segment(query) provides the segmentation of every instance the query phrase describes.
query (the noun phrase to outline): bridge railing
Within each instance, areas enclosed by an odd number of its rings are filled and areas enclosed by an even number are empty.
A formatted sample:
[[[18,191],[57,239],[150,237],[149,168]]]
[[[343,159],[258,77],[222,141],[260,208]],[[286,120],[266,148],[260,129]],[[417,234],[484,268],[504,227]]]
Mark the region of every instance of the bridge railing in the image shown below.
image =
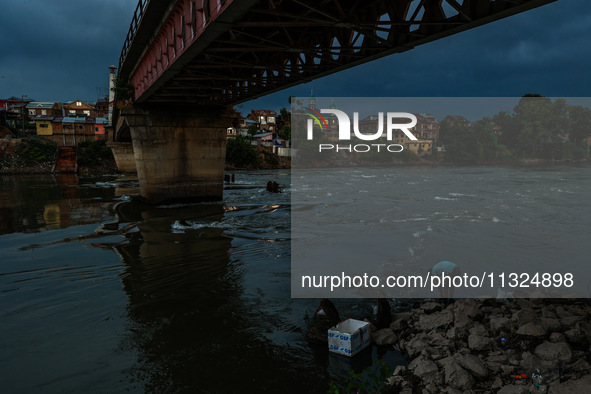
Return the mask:
[[[119,61],[119,69],[120,69],[126,57],[142,19],[145,11],[150,0],[139,0],[132,19],[122,50]]]

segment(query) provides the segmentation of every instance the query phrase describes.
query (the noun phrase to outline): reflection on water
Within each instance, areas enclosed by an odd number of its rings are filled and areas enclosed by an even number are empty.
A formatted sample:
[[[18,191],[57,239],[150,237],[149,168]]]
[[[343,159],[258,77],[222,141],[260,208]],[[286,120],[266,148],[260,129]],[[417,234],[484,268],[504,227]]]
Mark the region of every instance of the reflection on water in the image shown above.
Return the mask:
[[[342,378],[350,367],[361,368],[371,363],[371,353],[360,365],[350,365],[342,359],[330,358],[325,348],[311,349],[305,340],[306,316],[314,312],[319,300],[295,300],[290,298],[290,223],[289,174],[278,171],[238,172],[236,183],[227,187],[223,203],[150,207],[132,201],[125,195],[137,193],[137,180],[129,177],[84,178],[43,176],[3,177],[0,195],[0,317],[0,378],[5,392],[242,392],[324,392],[329,381]],[[372,315],[372,302],[340,299],[337,304],[343,315],[360,318]],[[287,193],[272,194],[265,191],[266,181],[275,179]],[[392,365],[403,361],[392,351],[385,356]]]
[[[76,174],[59,174],[54,176],[41,175],[19,176],[0,176],[0,235],[18,232],[27,233],[51,230],[86,224],[94,224],[109,217],[108,206],[115,195],[113,188],[109,187],[103,187],[99,184],[83,185]]]

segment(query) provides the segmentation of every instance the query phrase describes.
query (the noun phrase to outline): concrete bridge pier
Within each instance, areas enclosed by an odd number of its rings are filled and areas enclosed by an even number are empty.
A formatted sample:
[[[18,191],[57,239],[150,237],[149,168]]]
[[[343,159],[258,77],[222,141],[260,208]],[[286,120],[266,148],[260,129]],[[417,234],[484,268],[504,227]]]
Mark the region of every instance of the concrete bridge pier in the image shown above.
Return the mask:
[[[132,174],[137,172],[135,157],[133,149],[132,142],[117,142],[109,141],[107,145],[112,151],[119,172],[125,173]]]
[[[222,199],[226,141],[226,129],[233,120],[228,109],[219,107],[179,108],[160,107],[142,108],[136,107],[122,110],[121,114],[129,127],[140,185],[141,195],[153,204],[178,201],[209,201]]]

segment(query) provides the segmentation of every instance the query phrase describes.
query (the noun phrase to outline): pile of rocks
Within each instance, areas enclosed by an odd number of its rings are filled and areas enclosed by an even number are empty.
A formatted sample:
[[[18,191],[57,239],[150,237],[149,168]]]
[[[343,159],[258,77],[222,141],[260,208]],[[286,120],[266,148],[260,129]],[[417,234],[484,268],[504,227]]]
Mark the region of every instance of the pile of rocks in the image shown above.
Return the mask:
[[[427,301],[417,305],[412,312],[394,314],[391,327],[374,332],[373,339],[379,345],[393,345],[408,353],[408,367],[398,366],[388,382],[394,392],[413,393],[591,393],[590,345],[591,341],[591,306],[586,300],[571,300],[517,299],[509,301],[490,299],[475,300],[467,299],[449,303],[433,301]]]

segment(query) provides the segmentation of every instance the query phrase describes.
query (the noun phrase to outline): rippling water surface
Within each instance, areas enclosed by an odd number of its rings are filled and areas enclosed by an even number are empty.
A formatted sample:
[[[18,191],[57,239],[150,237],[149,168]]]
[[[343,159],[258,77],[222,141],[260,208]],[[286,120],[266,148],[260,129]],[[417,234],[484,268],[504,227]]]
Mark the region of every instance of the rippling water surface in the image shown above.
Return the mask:
[[[340,356],[329,355],[325,348],[312,349],[305,340],[306,318],[314,313],[318,299],[290,299],[291,178],[288,172],[280,171],[236,172],[236,183],[227,185],[222,203],[149,207],[131,201],[128,196],[138,193],[138,183],[134,177],[2,176],[0,184],[0,393],[124,392],[212,392],[325,392],[329,381],[342,381],[350,364]],[[347,215],[343,223],[332,222],[325,229],[325,237],[310,240],[310,245],[327,242],[360,214],[369,229],[387,229],[392,253],[388,265],[426,267],[441,258],[464,258],[476,264],[491,264],[521,256],[523,261],[540,261],[559,268],[566,255],[585,266],[589,255],[588,224],[591,219],[590,167],[520,167],[402,168],[372,177],[352,171],[348,176],[357,193],[344,193],[345,185],[331,184],[335,176],[326,176],[321,184],[308,184],[311,201],[330,185],[331,201]],[[373,316],[374,300],[334,300],[343,317],[365,318]],[[368,193],[374,201],[388,204],[389,209],[365,215],[363,209]],[[391,366],[404,362],[399,352],[382,353],[373,348],[373,358],[384,357]],[[265,186],[268,180],[276,180],[285,191],[279,195],[266,192]],[[323,204],[311,204],[311,224],[324,214]],[[360,368],[371,363],[372,353],[353,367]]]
[[[472,167],[402,168],[340,168],[316,170],[293,170],[292,175],[292,226],[293,248],[292,269],[302,275],[339,275],[343,271],[350,275],[361,275],[365,272],[384,278],[388,275],[425,275],[437,261],[449,260],[458,264],[464,273],[480,277],[481,273],[529,273],[531,278],[537,273],[573,273],[575,286],[560,289],[560,294],[575,294],[580,297],[591,297],[591,274],[588,263],[591,252],[588,229],[591,218],[591,168],[587,166],[565,166],[499,167],[476,166]],[[390,288],[385,290],[378,287],[371,294],[365,289],[345,289],[340,292],[340,296],[374,296],[384,290],[391,297],[430,297],[431,289]],[[498,279],[496,285],[473,289],[463,288],[455,292],[457,297],[496,296],[501,288]],[[305,288],[297,294],[314,292],[318,296],[326,296],[327,291]],[[536,288],[531,286],[514,290],[536,292]],[[294,274],[294,284],[299,284],[298,276]]]
[[[290,172],[280,171],[236,172],[236,183],[226,186],[223,203],[147,207],[126,197],[138,193],[138,183],[134,177],[8,176],[0,177],[0,392],[13,393],[114,392],[325,392],[328,382],[341,380],[349,366],[343,359],[330,356],[324,348],[312,349],[305,340],[306,318],[314,313],[318,300],[290,299]],[[373,315],[373,301],[336,300],[342,315],[361,318]],[[403,362],[399,353],[378,354],[374,349],[373,357],[385,357],[390,366]],[[265,190],[266,181],[275,179],[286,192],[272,195]],[[355,368],[371,363],[371,358]]]

